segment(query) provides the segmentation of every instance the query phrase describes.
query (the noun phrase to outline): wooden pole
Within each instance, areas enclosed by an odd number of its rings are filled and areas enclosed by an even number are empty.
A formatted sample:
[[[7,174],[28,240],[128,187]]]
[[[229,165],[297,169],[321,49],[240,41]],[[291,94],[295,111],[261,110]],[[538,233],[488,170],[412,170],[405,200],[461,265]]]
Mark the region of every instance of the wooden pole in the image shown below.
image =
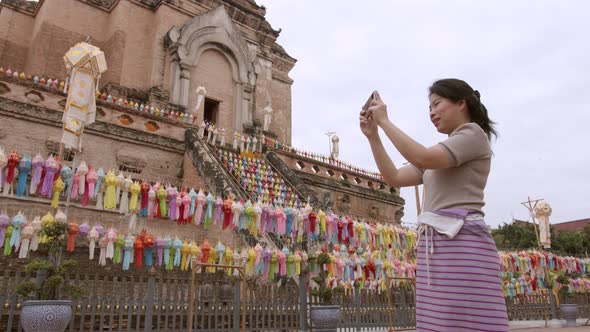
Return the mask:
[[[241,298],[241,307],[242,305],[241,311],[242,315],[241,320],[241,332],[245,332],[245,325],[246,311],[245,313],[246,307],[246,299],[245,301],[246,295],[245,297],[246,292],[245,290],[246,286],[245,275],[243,269],[240,273],[242,277]]]
[[[521,202],[521,204],[525,206],[529,211],[532,222],[534,227],[534,231],[536,236],[537,244],[540,251],[544,250],[542,247],[540,240],[540,236],[538,232],[537,227],[536,221],[534,215],[534,209],[539,201],[543,201],[542,197],[541,199],[531,200],[529,195],[527,202]],[[546,286],[550,293],[552,292],[551,285],[548,281],[549,279],[549,273],[548,266],[546,263],[544,269],[545,274]],[[549,317],[545,316],[545,328],[548,324],[548,318]],[[550,299],[552,294],[549,294]],[[533,204],[534,201],[534,206]]]
[[[195,258],[191,258],[191,282],[189,304],[189,311],[188,328],[188,332],[192,332],[193,330],[194,305],[195,298],[194,294],[195,292],[196,270]]]
[[[527,202],[521,202],[522,206],[523,205],[529,210],[531,219],[533,224],[536,237],[538,246],[540,250],[543,250],[540,241],[539,233],[538,233],[536,221],[534,215],[534,209],[536,206],[538,202],[544,200],[541,198],[542,199],[531,200],[529,195]],[[532,204],[534,201],[534,205]]]
[[[419,190],[418,186],[414,186],[415,190],[415,194],[416,206],[417,215],[418,217],[421,213],[421,208],[420,199]]]
[[[390,293],[391,289],[389,285],[391,280],[386,274],[386,277],[387,283],[385,289],[387,297],[388,303],[388,311],[390,311],[390,314],[386,315],[388,316],[389,327],[388,332],[393,332],[395,331],[393,327],[392,318],[393,313],[391,299],[391,295]]]

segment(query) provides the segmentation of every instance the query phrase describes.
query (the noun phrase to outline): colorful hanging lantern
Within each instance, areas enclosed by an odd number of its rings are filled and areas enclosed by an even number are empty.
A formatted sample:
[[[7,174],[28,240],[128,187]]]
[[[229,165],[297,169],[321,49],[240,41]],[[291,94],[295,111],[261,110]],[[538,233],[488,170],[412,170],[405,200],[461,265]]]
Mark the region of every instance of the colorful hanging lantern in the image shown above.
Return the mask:
[[[12,184],[17,166],[19,164],[20,158],[14,149],[13,152],[8,156],[7,161],[6,167],[7,169],[7,174],[5,178],[4,189],[3,193],[6,195],[8,194]]]
[[[4,209],[0,215],[0,245],[4,244],[6,230],[10,225],[10,219],[7,213]]]
[[[18,258],[27,258],[29,250],[30,250],[30,243],[33,236],[34,230],[31,224],[29,223],[22,229],[21,238],[21,242],[19,254]]]
[[[68,224],[68,233],[67,246],[66,251],[71,252],[73,252],[75,248],[75,238],[79,231],[79,225],[74,221],[72,221],[72,222]]]
[[[12,223],[11,221],[12,228],[12,232],[9,244],[12,248],[13,245],[15,247],[15,251],[17,251],[20,245],[20,236],[22,227],[26,224],[26,217],[20,211],[17,215],[12,218]]]
[[[37,215],[32,222],[31,224],[33,231],[32,240],[31,238],[30,247],[30,251],[37,251],[39,242],[39,238],[41,227],[41,218]]]
[[[66,184],[62,181],[61,177],[57,177],[59,178],[53,183],[53,197],[51,206],[54,208],[57,208],[59,203],[59,197],[60,193],[64,190]]]
[[[25,193],[27,186],[26,182],[29,174],[31,170],[32,164],[29,153],[25,153],[24,157],[19,161],[18,168],[18,173],[17,196],[22,197]]]

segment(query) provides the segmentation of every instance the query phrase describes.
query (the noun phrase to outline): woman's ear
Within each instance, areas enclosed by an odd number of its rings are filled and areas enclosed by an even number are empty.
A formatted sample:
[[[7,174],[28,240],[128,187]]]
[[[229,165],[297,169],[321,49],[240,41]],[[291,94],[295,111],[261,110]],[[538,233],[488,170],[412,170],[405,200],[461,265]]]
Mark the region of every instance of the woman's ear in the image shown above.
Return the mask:
[[[458,107],[459,105],[459,110],[462,112],[468,112],[468,108],[466,100],[462,99],[457,102]]]

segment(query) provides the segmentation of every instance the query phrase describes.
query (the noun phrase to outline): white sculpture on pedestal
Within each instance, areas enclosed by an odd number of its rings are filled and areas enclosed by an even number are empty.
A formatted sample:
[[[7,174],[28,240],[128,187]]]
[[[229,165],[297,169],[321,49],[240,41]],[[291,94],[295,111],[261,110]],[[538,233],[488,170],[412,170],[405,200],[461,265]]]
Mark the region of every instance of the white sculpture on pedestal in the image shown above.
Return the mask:
[[[203,139],[204,138],[204,134],[206,126],[206,125],[205,121],[202,121],[199,127],[199,129],[198,134],[199,138]]]
[[[197,97],[197,101],[193,113],[192,111],[193,119],[193,125],[196,120],[199,113],[204,114],[204,104],[205,97],[207,93],[206,89],[202,86],[199,86],[196,90]]]
[[[216,126],[213,126],[214,130],[213,128],[212,144],[214,144],[214,146],[217,142],[218,130]]]
[[[207,126],[207,142],[210,142],[213,134],[213,124],[208,123]]]
[[[268,131],[272,120],[272,116],[273,110],[269,103],[263,110],[264,116],[264,120],[263,129],[264,131]]]
[[[239,136],[238,132],[235,131],[233,136],[233,140],[232,147],[234,150],[237,150],[238,146],[238,141],[237,143]]]
[[[221,141],[220,144],[223,148],[225,145],[225,128],[221,128],[220,133],[221,136],[220,141]]]
[[[251,151],[251,138],[249,135],[246,140],[246,151]]]
[[[245,139],[246,138],[242,135],[240,135],[240,154],[243,150],[244,152]]]
[[[254,136],[252,142],[253,143],[252,146],[252,152],[255,153],[257,149],[257,145],[258,141],[256,137],[257,136]]]
[[[339,138],[338,136],[334,134],[331,138],[332,144],[331,154],[332,158],[337,159],[338,159],[339,153]]]

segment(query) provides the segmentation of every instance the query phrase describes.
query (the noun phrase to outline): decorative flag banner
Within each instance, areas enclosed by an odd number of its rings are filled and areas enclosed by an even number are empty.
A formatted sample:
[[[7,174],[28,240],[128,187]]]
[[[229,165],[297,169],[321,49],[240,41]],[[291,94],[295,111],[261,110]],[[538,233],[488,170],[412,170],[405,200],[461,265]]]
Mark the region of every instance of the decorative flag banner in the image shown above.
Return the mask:
[[[66,84],[65,88],[68,92],[67,100],[62,120],[63,124],[63,129],[62,143],[68,148],[76,149],[80,151],[82,146],[81,137],[85,125],[92,124],[95,120],[96,105],[95,98],[95,93],[101,74],[107,70],[106,60],[102,51],[98,48],[92,45],[85,43],[78,43],[67,52],[64,57],[64,61],[69,75],[68,79],[70,87]]]

